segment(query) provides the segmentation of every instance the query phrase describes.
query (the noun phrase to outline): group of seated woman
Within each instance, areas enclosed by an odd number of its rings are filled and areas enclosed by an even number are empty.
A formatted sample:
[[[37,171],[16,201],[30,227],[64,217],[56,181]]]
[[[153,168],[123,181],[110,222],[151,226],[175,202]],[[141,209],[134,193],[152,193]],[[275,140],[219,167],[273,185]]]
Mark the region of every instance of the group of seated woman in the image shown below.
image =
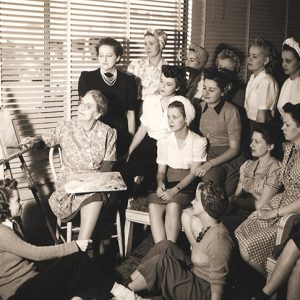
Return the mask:
[[[161,55],[167,41],[167,35],[160,29],[147,29],[144,36],[147,57],[133,62],[129,65],[128,70],[131,74],[120,71],[115,67],[122,57],[123,46],[113,38],[102,38],[96,46],[99,69],[81,74],[78,86],[80,100],[77,119],[59,123],[54,130],[40,136],[24,138],[21,143],[26,145],[41,141],[50,147],[61,145],[63,160],[63,169],[48,203],[56,216],[65,221],[70,220],[79,212],[81,217],[78,240],[90,240],[102,208],[115,200],[109,193],[67,194],[63,189],[62,178],[80,170],[104,172],[114,170],[121,172],[130,194],[135,176],[143,176],[148,194],[150,221],[155,245],[132,276],[128,289],[118,284],[113,285],[112,293],[123,299],[138,299],[134,292],[147,288],[153,294],[161,293],[165,299],[221,299],[223,289],[229,270],[229,260],[233,243],[229,233],[221,221],[225,214],[241,216],[235,232],[242,258],[260,273],[266,276],[266,260],[274,248],[277,227],[281,217],[287,213],[300,211],[298,175],[300,168],[300,92],[300,46],[292,37],[284,41],[282,49],[282,68],[289,77],[279,93],[279,86],[271,74],[275,59],[274,49],[268,41],[257,38],[250,47],[247,63],[248,69],[252,74],[245,88],[237,78],[241,63],[235,52],[227,48],[217,55],[216,66],[204,69],[209,55],[204,48],[190,45],[185,68],[168,65]],[[268,124],[274,118],[276,106],[284,119],[282,129],[286,141],[282,163],[272,156],[278,142]],[[175,244],[182,227],[191,245],[191,259],[187,258]],[[248,160],[244,145],[250,135],[252,159]],[[274,291],[277,281],[271,288],[267,286],[259,294],[265,297]],[[10,295],[0,294],[5,299],[19,289],[20,283]],[[11,251],[3,246],[1,254]],[[286,273],[286,278],[293,270],[291,266]],[[299,254],[293,256],[293,267]]]

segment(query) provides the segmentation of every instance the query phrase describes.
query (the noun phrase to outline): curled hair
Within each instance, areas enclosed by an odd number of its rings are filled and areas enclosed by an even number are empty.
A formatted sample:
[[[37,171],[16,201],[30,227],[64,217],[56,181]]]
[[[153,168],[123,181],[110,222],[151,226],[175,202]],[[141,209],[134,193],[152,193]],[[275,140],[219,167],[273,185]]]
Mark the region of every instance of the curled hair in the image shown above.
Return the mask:
[[[106,38],[101,38],[95,47],[96,51],[98,57],[99,53],[99,49],[102,45],[106,45],[111,46],[114,50],[116,56],[118,57],[122,57],[123,53],[123,48],[122,44],[118,41],[114,39],[109,37],[104,37]]]
[[[234,51],[227,49],[223,49],[222,51],[218,53],[216,60],[216,65],[218,68],[219,60],[223,60],[228,59],[231,61],[234,66],[234,70],[237,74],[240,70],[241,63],[240,58]]]
[[[89,94],[91,95],[96,103],[97,107],[97,111],[102,114],[100,115],[103,116],[106,114],[108,107],[108,101],[106,97],[98,90],[89,90],[85,95],[84,97]]]
[[[255,38],[253,42],[250,47],[253,46],[255,46],[261,48],[263,51],[265,56],[269,58],[269,62],[265,65],[265,69],[267,73],[272,74],[274,73],[276,67],[277,61],[277,54],[275,49],[271,42],[267,40],[260,38]]]
[[[207,69],[204,72],[204,79],[207,79],[215,81],[217,85],[221,90],[225,95],[232,87],[232,83],[234,79],[233,76],[233,72],[229,70],[225,69],[219,69],[215,67]]]
[[[296,50],[292,47],[288,46],[290,45],[284,44],[283,43],[282,50],[283,51],[287,51],[292,52],[294,56],[295,56],[299,63],[300,63],[300,57]]]
[[[285,113],[289,113],[297,125],[297,127],[300,127],[300,104],[293,104],[289,102],[283,106],[283,110]]]
[[[260,133],[263,139],[266,143],[268,145],[274,145],[274,147],[270,152],[271,155],[275,157],[278,156],[279,152],[281,151],[280,146],[278,143],[276,143],[277,138],[276,133],[276,128],[273,127],[271,123],[256,123],[253,128],[253,132],[255,132]]]
[[[162,73],[165,77],[170,78],[174,78],[176,83],[176,88],[178,88],[178,90],[174,93],[177,95],[185,95],[186,89],[186,80],[185,73],[179,66],[163,65],[162,68]]]
[[[200,193],[201,197],[201,202],[204,209],[210,216],[218,220],[223,215],[224,215],[228,207],[229,203],[229,201],[225,194],[224,190],[218,185],[216,185],[211,181],[205,183],[204,182],[200,182],[197,187],[196,192],[196,193]]]
[[[5,180],[0,180],[0,223],[4,222],[7,219],[11,217],[10,205],[9,200],[9,195],[11,190],[17,188],[17,181],[13,179],[3,179]]]

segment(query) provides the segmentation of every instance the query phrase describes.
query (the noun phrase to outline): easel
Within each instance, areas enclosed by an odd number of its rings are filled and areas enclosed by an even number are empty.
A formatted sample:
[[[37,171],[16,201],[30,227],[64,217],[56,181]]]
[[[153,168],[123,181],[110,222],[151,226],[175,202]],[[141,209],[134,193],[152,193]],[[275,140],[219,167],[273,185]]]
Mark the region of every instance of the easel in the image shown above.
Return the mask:
[[[45,212],[38,194],[38,190],[25,161],[22,155],[30,150],[30,148],[22,148],[19,144],[19,140],[16,129],[9,113],[9,111],[0,108],[0,166],[3,170],[5,177],[13,178],[12,171],[10,165],[10,160],[17,158],[21,161],[21,169],[24,174],[26,178],[28,183],[28,187],[31,191],[33,195],[36,202],[37,206],[45,221],[47,227],[55,243],[58,244],[58,241],[52,227],[50,222]]]

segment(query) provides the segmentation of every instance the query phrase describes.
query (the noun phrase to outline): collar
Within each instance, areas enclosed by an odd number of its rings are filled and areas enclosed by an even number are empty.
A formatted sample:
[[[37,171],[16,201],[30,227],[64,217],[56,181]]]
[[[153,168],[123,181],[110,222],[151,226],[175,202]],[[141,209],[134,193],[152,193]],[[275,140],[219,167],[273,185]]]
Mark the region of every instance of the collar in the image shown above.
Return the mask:
[[[3,222],[2,223],[2,224],[12,229],[13,229],[13,225],[11,220],[7,219]]]
[[[225,100],[221,99],[221,101],[214,107],[213,107],[216,113],[219,114],[220,114],[221,111],[225,103]],[[206,102],[202,112],[204,113],[208,108],[208,104]]]

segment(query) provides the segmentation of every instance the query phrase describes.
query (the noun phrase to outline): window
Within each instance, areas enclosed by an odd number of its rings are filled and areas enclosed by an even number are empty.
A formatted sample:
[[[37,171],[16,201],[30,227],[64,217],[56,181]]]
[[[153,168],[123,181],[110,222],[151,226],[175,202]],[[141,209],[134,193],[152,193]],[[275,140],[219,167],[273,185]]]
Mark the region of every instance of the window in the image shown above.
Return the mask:
[[[125,47],[124,55],[119,67],[125,69],[130,60],[143,55],[143,37],[144,29],[148,27],[157,27],[166,31],[168,35],[168,42],[163,56],[171,63],[176,64],[184,53],[187,38],[188,24],[188,0],[84,0],[0,0],[0,35],[1,69],[0,76],[1,82],[0,105],[10,110],[16,124],[20,136],[35,135],[55,127],[57,121],[71,118],[76,115],[78,102],[77,85],[80,72],[84,70],[91,70],[98,67],[94,47],[98,39],[103,36],[110,36],[119,40]],[[28,155],[27,160],[29,164],[36,166],[40,165],[48,159],[40,151]],[[49,172],[43,168],[39,171],[35,171],[34,178],[42,181]]]

